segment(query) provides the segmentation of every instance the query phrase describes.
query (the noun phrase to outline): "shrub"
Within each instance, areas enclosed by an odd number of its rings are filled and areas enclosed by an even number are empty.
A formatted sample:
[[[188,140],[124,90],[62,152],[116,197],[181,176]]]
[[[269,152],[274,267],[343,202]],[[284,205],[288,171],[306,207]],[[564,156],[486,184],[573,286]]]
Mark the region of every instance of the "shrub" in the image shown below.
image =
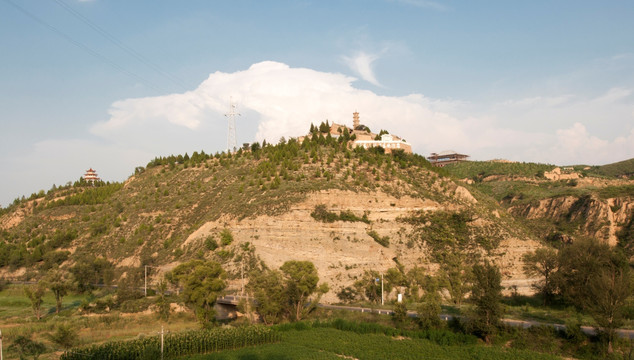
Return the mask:
[[[233,241],[234,240],[233,235],[229,229],[223,229],[221,233],[220,232],[220,237],[222,246],[226,246],[231,244]]]
[[[323,222],[331,223],[339,219],[336,213],[328,211],[325,204],[318,204],[320,205],[316,205],[313,212],[311,212],[311,215],[315,220]]]
[[[385,247],[389,247],[389,236],[387,236],[381,237],[375,230],[371,230],[366,233],[371,237],[378,243],[382,246]]]
[[[65,324],[61,324],[56,327],[56,331],[48,335],[50,340],[66,349],[73,347],[76,343],[78,338],[78,334],[77,329],[69,325]]]
[[[359,295],[358,291],[354,288],[350,286],[343,288],[337,293],[337,296],[341,302],[350,302],[356,300]]]
[[[208,236],[205,240],[205,245],[207,249],[211,251],[215,250],[218,246],[218,244],[216,240],[213,236]]]

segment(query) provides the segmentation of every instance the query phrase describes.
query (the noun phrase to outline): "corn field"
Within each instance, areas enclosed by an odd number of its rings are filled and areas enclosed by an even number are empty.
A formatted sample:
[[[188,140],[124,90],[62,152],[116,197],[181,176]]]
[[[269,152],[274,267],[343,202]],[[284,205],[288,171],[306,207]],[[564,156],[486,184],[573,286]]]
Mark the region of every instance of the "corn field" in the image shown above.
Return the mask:
[[[202,330],[190,331],[164,335],[163,359],[174,359],[183,355],[201,354],[225,350],[235,349],[280,341],[280,335],[272,329],[261,326],[250,326],[237,328],[227,327],[217,328],[209,330]],[[75,348],[63,353],[59,360],[79,360],[92,359],[115,360],[161,359],[161,340],[159,335],[136,340],[111,342],[80,348]]]

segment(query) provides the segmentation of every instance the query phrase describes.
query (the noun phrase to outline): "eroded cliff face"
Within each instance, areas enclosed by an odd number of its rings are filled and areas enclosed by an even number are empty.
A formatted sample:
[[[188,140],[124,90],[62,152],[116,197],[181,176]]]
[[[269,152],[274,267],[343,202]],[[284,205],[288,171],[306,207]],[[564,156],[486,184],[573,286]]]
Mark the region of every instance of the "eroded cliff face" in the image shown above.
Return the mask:
[[[621,197],[605,199],[601,199],[595,196],[587,195],[581,197],[571,196],[566,196],[543,199],[534,204],[521,204],[515,205],[512,199],[508,210],[511,214],[533,220],[542,219],[570,225],[582,235],[596,238],[613,246],[617,244],[618,240],[617,235],[618,231],[631,220],[634,213],[634,200],[628,197]]]
[[[415,266],[426,268],[433,274],[439,266],[431,260],[429,250],[426,246],[412,245],[409,237],[413,226],[398,220],[419,211],[458,211],[467,207],[475,201],[466,189],[461,189],[461,203],[441,204],[431,200],[405,196],[398,198],[380,192],[361,193],[337,190],[326,190],[309,194],[305,201],[293,205],[289,211],[279,216],[261,216],[251,219],[224,218],[204,224],[185,241],[183,248],[199,246],[207,236],[217,234],[226,227],[232,231],[237,246],[248,242],[254,245],[256,254],[270,267],[277,268],[288,260],[309,260],[317,267],[321,281],[329,282],[331,291],[324,297],[324,301],[337,301],[336,294],[341,288],[351,285],[366,270],[376,270],[382,272],[396,265],[395,258],[408,270]],[[521,282],[525,277],[521,270],[521,257],[538,247],[538,243],[530,239],[521,239],[508,236],[502,240],[493,258],[501,267],[506,280]],[[366,213],[371,223],[338,221],[327,223],[316,221],[310,214],[318,204],[325,204],[328,210],[335,212],[349,210],[360,216]],[[381,236],[389,236],[390,247],[380,246],[368,233],[371,229]],[[482,218],[482,223],[489,223]]]

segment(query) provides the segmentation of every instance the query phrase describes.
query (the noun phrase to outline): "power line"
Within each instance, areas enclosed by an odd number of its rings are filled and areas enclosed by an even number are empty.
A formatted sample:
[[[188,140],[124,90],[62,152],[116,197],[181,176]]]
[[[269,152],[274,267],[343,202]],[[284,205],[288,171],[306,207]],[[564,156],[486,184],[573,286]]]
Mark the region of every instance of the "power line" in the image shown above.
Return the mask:
[[[130,47],[126,45],[109,32],[102,28],[61,0],[55,0],[55,2],[75,17],[93,29],[116,46],[135,58],[140,62],[156,71],[158,73],[184,89],[185,91],[188,87],[183,82],[169,74],[154,63],[152,61]]]
[[[122,66],[90,48],[84,44],[76,40],[38,17],[24,8],[17,4],[12,0],[4,0],[8,3],[21,12],[49,30],[55,33],[77,47],[125,74],[158,91],[163,92],[167,92],[134,72],[128,70]]]

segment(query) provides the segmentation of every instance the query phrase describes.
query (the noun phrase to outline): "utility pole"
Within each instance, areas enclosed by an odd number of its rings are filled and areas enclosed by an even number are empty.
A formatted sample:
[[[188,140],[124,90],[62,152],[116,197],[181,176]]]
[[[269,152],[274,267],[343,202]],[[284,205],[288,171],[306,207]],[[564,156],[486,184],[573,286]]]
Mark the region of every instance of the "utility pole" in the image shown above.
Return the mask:
[[[164,355],[164,328],[162,324],[161,329],[161,360],[163,360]]]
[[[164,334],[166,333],[164,330],[164,325],[161,325],[161,332],[157,332],[157,334],[160,334],[161,344],[160,342],[161,360],[165,359],[164,358]],[[169,331],[166,332],[169,333]]]
[[[148,268],[159,268],[157,267],[145,265],[144,267],[145,273],[144,291],[144,297],[147,297],[147,272]]]
[[[384,287],[383,278],[383,274],[381,274],[381,304],[384,305]]]
[[[244,296],[244,258],[243,256],[241,263],[241,296]]]

